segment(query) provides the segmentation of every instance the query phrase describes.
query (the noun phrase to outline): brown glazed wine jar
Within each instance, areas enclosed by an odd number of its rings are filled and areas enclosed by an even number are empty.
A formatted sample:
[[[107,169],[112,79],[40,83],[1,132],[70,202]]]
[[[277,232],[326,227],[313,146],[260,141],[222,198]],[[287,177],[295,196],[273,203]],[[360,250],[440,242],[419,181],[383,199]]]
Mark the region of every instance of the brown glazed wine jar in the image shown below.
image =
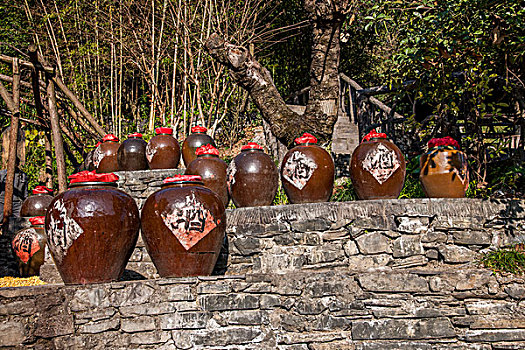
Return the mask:
[[[429,198],[460,198],[464,197],[469,184],[469,178],[467,158],[465,154],[459,150],[459,143],[450,137],[431,139],[428,144],[428,151],[420,157],[420,178],[424,191]]]
[[[147,250],[160,276],[165,277],[201,276],[211,274],[217,261],[224,237],[226,225],[226,218],[224,205],[215,193],[203,185],[200,176],[190,175],[178,175],[165,179],[162,188],[148,197],[144,205],[141,216],[142,222],[142,236]]]
[[[227,170],[228,164],[219,158],[219,152],[211,143],[198,148],[196,151],[197,158],[188,165],[185,174],[188,175],[197,175],[201,176],[204,185],[216,193],[227,208],[229,201],[229,197],[227,185]]]
[[[351,161],[350,168],[350,173],[353,186],[359,199],[397,199],[403,188],[406,170],[406,164],[405,159],[402,153],[396,145],[386,139],[387,135],[383,133],[378,133],[373,129],[369,134],[364,137],[362,143],[354,150]]]
[[[334,182],[335,169],[333,160],[330,154],[322,148],[316,145],[317,139],[311,134],[305,133],[294,141],[298,145],[288,151],[283,159],[280,172],[282,184],[285,192],[291,203],[307,203],[324,202],[328,201],[332,193]]]
[[[127,171],[144,170],[148,169],[148,163],[146,157],[146,148],[147,144],[142,138],[142,134],[137,132],[128,135],[128,139],[125,140],[120,146],[117,153],[118,166],[120,171]]]
[[[16,233],[12,241],[12,248],[15,256],[18,263],[20,276],[23,277],[39,276],[41,266],[44,262],[45,258],[45,254],[46,238],[44,228],[45,216],[37,216],[29,219],[31,226],[20,230]]]
[[[20,213],[20,217],[28,217],[45,216],[47,208],[53,199],[52,190],[44,186],[36,186],[32,192],[33,195],[24,200],[21,206]]]
[[[176,169],[180,160],[180,147],[178,141],[173,136],[173,128],[160,127],[155,129],[156,135],[149,142],[146,147],[146,156],[150,169]]]
[[[109,173],[114,172],[119,170],[118,166],[117,153],[120,146],[119,140],[114,134],[109,134],[104,136],[101,144],[94,150],[93,157],[93,164],[95,168],[97,173]]]
[[[187,137],[183,143],[182,148],[182,155],[184,163],[186,167],[194,160],[197,158],[195,151],[200,147],[209,144],[216,148],[214,141],[210,136],[206,134],[207,130],[205,127],[200,126],[196,126],[191,129],[192,134]]]
[[[270,156],[264,153],[262,147],[256,143],[251,142],[241,148],[241,153],[232,160],[227,171],[229,193],[236,207],[244,207],[267,206],[271,205],[276,194],[278,186],[278,181],[279,173],[277,168]]]
[[[48,246],[56,266],[65,284],[84,284],[114,281],[119,279],[132,253],[136,243],[140,226],[139,211],[135,202],[128,194],[116,188],[117,175],[111,173],[101,174],[86,171],[69,176],[71,180],[69,189],[55,197],[48,210],[45,224]]]

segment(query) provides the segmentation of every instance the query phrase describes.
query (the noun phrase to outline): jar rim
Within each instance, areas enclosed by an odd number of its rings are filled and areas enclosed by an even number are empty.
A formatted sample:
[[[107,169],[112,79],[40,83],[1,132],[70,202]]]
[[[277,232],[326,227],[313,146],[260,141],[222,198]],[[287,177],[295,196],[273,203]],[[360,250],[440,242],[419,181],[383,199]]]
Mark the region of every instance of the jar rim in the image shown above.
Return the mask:
[[[87,186],[103,186],[116,187],[118,186],[116,182],[89,181],[85,181],[87,182],[78,182],[70,183],[68,187],[69,188]]]

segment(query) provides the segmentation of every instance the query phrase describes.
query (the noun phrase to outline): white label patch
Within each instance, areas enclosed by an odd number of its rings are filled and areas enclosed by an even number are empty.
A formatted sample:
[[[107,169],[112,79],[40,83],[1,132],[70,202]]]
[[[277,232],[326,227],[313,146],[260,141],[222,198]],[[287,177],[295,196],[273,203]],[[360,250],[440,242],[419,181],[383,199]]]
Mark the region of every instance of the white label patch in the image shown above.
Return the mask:
[[[311,177],[313,173],[317,168],[317,166],[314,161],[303,153],[298,151],[294,151],[288,159],[283,169],[283,177],[291,183],[300,190],[304,188]]]
[[[215,223],[214,219],[209,210],[202,206],[202,204],[196,200],[194,192],[190,195],[186,196],[185,202],[180,202],[175,205],[175,210],[171,212],[166,212],[161,215],[164,223],[176,237],[185,249],[188,250],[194,246],[216,227],[220,222]]]
[[[235,175],[237,170],[236,167],[235,160],[232,159],[227,169],[227,186],[231,193],[231,185],[235,184]]]
[[[104,155],[100,148],[100,146],[98,146],[93,153],[92,160],[93,158],[93,164],[97,169],[101,161],[104,157]]]
[[[398,159],[397,159],[395,151],[391,150],[382,144],[378,143],[377,147],[370,150],[367,154],[363,162],[363,168],[372,174],[375,179],[381,184],[382,184],[399,168],[400,164]]]
[[[145,152],[148,162],[151,162],[153,157],[156,152],[156,150],[152,147],[151,147],[149,143],[148,143],[146,147],[146,152]]]
[[[83,230],[73,218],[69,217],[62,199],[58,199],[53,205],[52,210],[58,211],[59,218],[56,220],[52,212],[49,228],[50,226],[49,232],[47,232],[49,247],[54,257],[60,263],[67,254],[67,251],[79,236],[85,232]]]

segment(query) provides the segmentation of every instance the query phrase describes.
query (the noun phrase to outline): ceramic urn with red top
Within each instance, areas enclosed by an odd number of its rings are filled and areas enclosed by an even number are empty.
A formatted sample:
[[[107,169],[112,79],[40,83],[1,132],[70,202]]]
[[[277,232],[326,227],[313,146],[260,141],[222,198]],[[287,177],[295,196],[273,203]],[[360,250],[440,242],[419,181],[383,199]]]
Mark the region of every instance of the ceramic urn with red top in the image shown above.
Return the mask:
[[[359,199],[393,199],[398,198],[403,188],[406,170],[406,163],[403,154],[395,144],[387,140],[387,135],[383,133],[378,133],[373,130],[364,137],[360,145],[354,150],[351,161],[350,168],[350,172],[352,183]]]
[[[114,172],[119,170],[118,167],[117,153],[120,146],[119,140],[114,134],[108,134],[104,136],[101,144],[94,150],[93,155],[93,164],[95,169],[97,173],[109,173]]]
[[[281,179],[283,188],[291,203],[306,203],[323,202],[328,201],[332,193],[334,182],[335,169],[333,160],[330,154],[322,148],[316,145],[317,139],[312,134],[305,133],[294,141],[297,146],[288,151],[283,159],[281,166]]]
[[[228,206],[229,198],[227,183],[227,170],[228,164],[219,158],[219,152],[211,143],[198,148],[195,153],[196,153],[197,158],[190,163],[187,167],[185,174],[190,175],[197,175],[201,176],[204,185],[209,188],[217,194],[226,208]]]
[[[236,207],[270,206],[272,203],[277,191],[279,173],[277,168],[270,156],[263,152],[262,147],[256,143],[251,142],[241,148],[241,153],[234,158],[229,165],[227,172],[228,182],[228,188],[232,199]]]
[[[118,176],[112,173],[101,174],[85,171],[70,176],[70,185],[68,190],[55,197],[50,205],[46,216],[45,227],[48,245],[51,255],[65,284],[83,284],[115,281],[119,279],[133,251],[137,240],[140,227],[139,210],[134,200],[126,193],[116,188],[116,183]]]
[[[19,272],[21,277],[39,276],[40,270],[40,266],[44,263],[45,257],[46,238],[44,230],[44,226],[45,216],[37,216],[29,219],[30,223],[30,227],[19,230],[15,235],[12,241],[12,247],[14,254],[19,266]]]
[[[148,197],[142,210],[142,237],[148,252],[161,277],[172,277],[210,275],[217,261],[224,237],[226,225],[226,218],[224,205],[217,195],[211,190],[203,185],[201,176],[191,175],[178,175],[165,179],[162,188]]]
[[[128,135],[128,137],[120,146],[117,153],[118,166],[120,171],[127,171],[144,170],[148,169],[148,163],[146,157],[146,148],[147,144],[142,138],[142,134],[137,132]]]
[[[31,193],[34,194],[23,201],[20,211],[20,217],[26,217],[45,216],[47,208],[53,199],[52,192],[53,194],[53,190],[48,188],[44,186],[36,186]]]
[[[469,184],[469,178],[467,158],[465,154],[460,149],[459,142],[448,136],[443,138],[437,138],[431,139],[428,143],[428,151],[420,157],[420,180],[424,190],[428,197],[433,198],[460,198],[464,197]]]
[[[210,136],[206,134],[207,128],[200,126],[196,126],[191,129],[192,134],[187,137],[183,143],[182,148],[182,155],[184,163],[187,167],[193,160],[197,158],[195,151],[200,147],[204,145],[210,144],[214,147],[216,147],[214,141]]]
[[[156,135],[149,142],[146,147],[146,156],[150,169],[176,169],[180,160],[180,155],[181,155],[179,143],[173,136],[173,128],[160,127],[155,129]]]

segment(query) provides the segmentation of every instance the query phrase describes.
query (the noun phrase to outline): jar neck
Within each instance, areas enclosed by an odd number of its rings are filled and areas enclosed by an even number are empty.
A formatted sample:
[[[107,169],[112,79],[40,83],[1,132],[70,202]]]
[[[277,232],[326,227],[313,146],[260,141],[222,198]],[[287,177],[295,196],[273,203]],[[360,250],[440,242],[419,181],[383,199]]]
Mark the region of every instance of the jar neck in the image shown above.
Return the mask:
[[[171,182],[162,184],[161,187],[162,189],[169,188],[177,188],[186,187],[203,186],[203,182],[199,181],[178,181],[176,182]]]
[[[248,149],[241,149],[241,152],[253,152],[257,151],[258,152],[262,152],[262,149],[250,148]]]
[[[196,156],[198,157],[196,158],[219,158],[219,156],[218,155],[210,154],[201,154]]]
[[[91,182],[83,182],[71,183],[69,186],[69,188],[90,187],[111,187],[116,188],[118,183],[114,182],[97,182],[93,181]]]
[[[442,150],[459,150],[455,147],[450,145],[439,145],[441,146],[437,146],[430,148],[429,147],[429,151]]]
[[[299,144],[296,146],[315,146],[316,144],[317,143],[312,143],[306,142],[304,143]]]

